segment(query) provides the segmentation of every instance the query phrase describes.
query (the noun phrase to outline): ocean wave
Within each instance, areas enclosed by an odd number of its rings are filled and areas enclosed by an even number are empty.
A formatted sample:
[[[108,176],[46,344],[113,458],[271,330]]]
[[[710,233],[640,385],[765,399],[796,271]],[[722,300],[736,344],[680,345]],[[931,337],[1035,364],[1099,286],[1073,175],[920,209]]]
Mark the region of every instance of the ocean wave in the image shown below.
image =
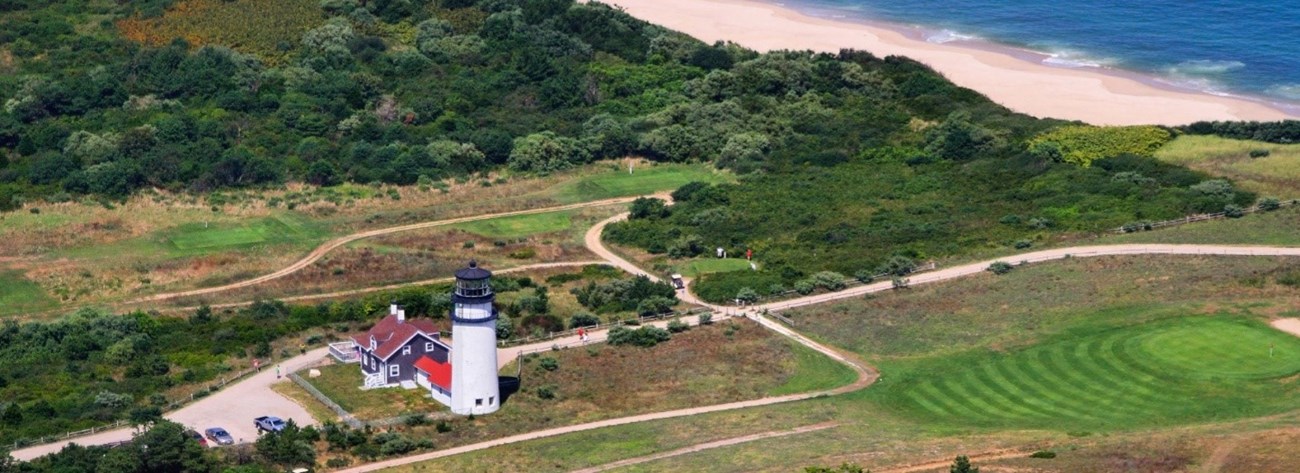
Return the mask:
[[[1169,68],[1169,72],[1179,75],[1193,75],[1198,76],[1222,74],[1231,71],[1243,68],[1246,66],[1243,62],[1232,60],[1188,60],[1180,63]]]
[[[1279,84],[1271,87],[1266,90],[1266,94],[1290,100],[1300,100],[1300,84]]]
[[[934,44],[942,44],[957,41],[970,41],[978,39],[978,37],[971,35],[963,34],[950,30],[945,29],[937,31],[930,32],[925,35],[925,41]]]
[[[1112,59],[1092,57],[1078,51],[1059,49],[1043,53],[1048,56],[1040,61],[1042,64],[1051,66],[1069,68],[1100,68],[1114,65],[1117,61]]]

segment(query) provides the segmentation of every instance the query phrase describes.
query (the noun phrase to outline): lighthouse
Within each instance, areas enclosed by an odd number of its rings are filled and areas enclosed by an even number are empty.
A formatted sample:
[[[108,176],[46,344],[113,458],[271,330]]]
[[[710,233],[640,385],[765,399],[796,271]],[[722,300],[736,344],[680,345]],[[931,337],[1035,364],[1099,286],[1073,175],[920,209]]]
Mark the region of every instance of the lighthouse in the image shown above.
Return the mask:
[[[491,413],[498,410],[501,403],[498,376],[496,329],[497,312],[493,309],[494,296],[490,284],[491,272],[479,267],[472,259],[466,267],[455,272],[455,287],[452,297],[453,307],[451,315],[453,348],[451,352],[451,411],[462,415]]]

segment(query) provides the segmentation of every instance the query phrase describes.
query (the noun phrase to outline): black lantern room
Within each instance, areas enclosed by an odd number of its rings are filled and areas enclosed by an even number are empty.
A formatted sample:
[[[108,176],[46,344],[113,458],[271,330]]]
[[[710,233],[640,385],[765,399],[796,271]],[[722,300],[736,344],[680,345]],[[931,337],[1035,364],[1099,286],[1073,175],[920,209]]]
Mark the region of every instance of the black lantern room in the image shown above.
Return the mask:
[[[489,282],[491,275],[490,271],[480,268],[475,260],[471,260],[465,268],[460,269],[455,272],[455,286],[452,301],[458,304],[468,304],[491,303],[495,299]]]

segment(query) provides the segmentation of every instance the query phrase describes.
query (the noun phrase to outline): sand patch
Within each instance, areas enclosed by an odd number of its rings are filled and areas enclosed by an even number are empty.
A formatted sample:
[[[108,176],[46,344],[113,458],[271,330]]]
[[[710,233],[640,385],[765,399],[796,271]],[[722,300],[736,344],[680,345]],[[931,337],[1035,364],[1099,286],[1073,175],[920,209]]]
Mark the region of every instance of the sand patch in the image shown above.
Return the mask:
[[[1291,334],[1300,337],[1300,318],[1283,318],[1281,319],[1274,320],[1269,324],[1277,329]]]

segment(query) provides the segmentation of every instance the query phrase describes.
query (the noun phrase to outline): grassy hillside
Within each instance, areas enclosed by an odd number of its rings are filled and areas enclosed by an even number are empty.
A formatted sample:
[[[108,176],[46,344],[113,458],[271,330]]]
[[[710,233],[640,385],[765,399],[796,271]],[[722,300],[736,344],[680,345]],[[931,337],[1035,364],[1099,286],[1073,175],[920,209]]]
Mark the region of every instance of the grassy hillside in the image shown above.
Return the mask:
[[[1232,139],[1213,136],[1183,135],[1163,146],[1155,153],[1155,157],[1163,161],[1231,179],[1243,188],[1259,194],[1281,198],[1300,198],[1300,144],[1277,144],[1258,141]]]

